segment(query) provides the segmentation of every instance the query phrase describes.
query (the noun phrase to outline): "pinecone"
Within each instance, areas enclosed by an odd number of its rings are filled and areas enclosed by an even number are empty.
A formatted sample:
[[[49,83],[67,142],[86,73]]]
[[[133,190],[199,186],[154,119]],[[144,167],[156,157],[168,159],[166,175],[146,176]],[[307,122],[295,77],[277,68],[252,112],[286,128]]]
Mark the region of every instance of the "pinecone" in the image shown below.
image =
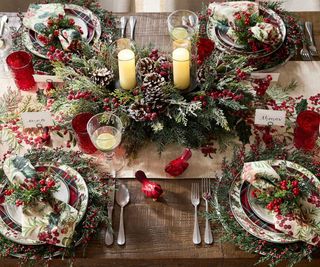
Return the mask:
[[[161,87],[164,85],[165,81],[165,79],[159,74],[155,72],[153,72],[146,75],[145,76],[143,80],[142,87],[145,91],[146,90],[150,88]]]
[[[146,119],[147,114],[146,110],[146,106],[141,103],[132,103],[128,109],[129,116],[136,121],[145,121]]]
[[[162,87],[164,84],[164,79],[160,74],[156,73],[152,73],[147,75],[144,80],[144,99],[146,104],[158,112],[162,112],[165,108],[167,105],[166,101],[167,97],[165,93],[163,92]]]
[[[196,78],[198,83],[203,84],[206,80],[206,76],[207,78],[209,74],[211,76],[209,77],[216,76],[216,72],[213,67],[209,66],[208,66],[203,65],[198,68]]]
[[[95,70],[91,73],[92,77],[92,80],[94,83],[103,87],[107,86],[112,82],[114,78],[114,74],[112,69],[109,69],[105,67],[106,68],[99,68]]]
[[[155,64],[154,60],[148,57],[143,58],[139,59],[136,65],[136,69],[138,74],[142,77],[143,77],[148,74],[153,72],[155,68]]]

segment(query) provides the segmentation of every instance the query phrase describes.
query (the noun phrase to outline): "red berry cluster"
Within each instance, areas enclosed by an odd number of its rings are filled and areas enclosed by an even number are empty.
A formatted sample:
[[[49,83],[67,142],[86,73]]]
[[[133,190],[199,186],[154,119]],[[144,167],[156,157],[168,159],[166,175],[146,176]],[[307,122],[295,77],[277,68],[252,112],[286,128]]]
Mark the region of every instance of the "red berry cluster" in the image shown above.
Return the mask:
[[[247,78],[247,73],[246,73],[239,68],[237,68],[236,71],[237,77],[239,80],[243,80]]]
[[[281,214],[281,211],[280,206],[283,202],[283,199],[281,198],[275,198],[275,199],[268,203],[266,207],[268,210],[276,212],[277,214]]]
[[[56,228],[52,230],[48,230],[47,232],[40,232],[38,235],[39,240],[45,242],[49,244],[55,245],[60,243],[60,240],[58,238],[60,234],[59,233],[57,228]]]
[[[75,93],[75,92],[71,90],[69,93],[69,95],[67,97],[68,100],[77,100],[81,99],[94,101],[94,102],[98,101],[98,98],[94,96],[93,96],[91,92],[79,92]]]
[[[109,111],[119,108],[121,103],[119,101],[117,98],[111,98],[113,99],[107,98],[106,97],[103,101],[104,103],[104,107],[102,108],[106,111]]]
[[[40,187],[40,191],[45,194],[56,185],[54,180],[50,179],[41,179],[39,182],[39,184],[43,187]]]
[[[170,71],[172,69],[172,65],[165,56],[163,56],[159,55],[158,49],[152,49],[151,53],[147,56],[150,58],[154,61],[157,62],[155,70],[155,72],[159,73],[162,77],[166,78],[166,81],[169,77]]]
[[[71,60],[72,54],[70,53],[66,53],[63,51],[59,49],[58,49],[54,46],[50,46],[48,53],[47,51],[47,56],[50,61],[57,61],[65,63],[67,63]]]
[[[271,75],[267,75],[267,77],[263,79],[255,79],[252,81],[252,85],[258,96],[262,96],[265,95],[266,92],[269,87],[272,80],[272,76]]]

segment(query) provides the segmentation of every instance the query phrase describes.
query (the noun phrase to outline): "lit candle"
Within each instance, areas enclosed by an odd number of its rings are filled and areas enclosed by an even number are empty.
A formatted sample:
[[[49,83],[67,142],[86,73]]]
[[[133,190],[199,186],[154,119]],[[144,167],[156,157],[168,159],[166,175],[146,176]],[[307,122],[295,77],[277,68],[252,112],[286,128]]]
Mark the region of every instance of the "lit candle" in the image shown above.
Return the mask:
[[[181,90],[187,89],[189,87],[190,83],[190,55],[189,51],[185,48],[178,48],[173,51],[172,57],[173,59],[173,75],[174,83],[175,87]]]
[[[136,77],[135,60],[135,56],[133,51],[129,49],[123,49],[118,53],[118,57],[119,77],[120,87],[126,90],[129,90],[134,88],[136,84]]]

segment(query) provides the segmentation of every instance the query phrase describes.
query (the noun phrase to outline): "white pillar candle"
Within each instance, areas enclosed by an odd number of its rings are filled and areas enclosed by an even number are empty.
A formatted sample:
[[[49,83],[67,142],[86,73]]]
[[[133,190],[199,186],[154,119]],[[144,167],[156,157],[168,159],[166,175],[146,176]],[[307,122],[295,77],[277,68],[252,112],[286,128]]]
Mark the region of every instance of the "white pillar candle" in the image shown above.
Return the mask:
[[[118,53],[118,57],[119,77],[120,87],[126,90],[130,90],[133,89],[136,85],[136,77],[135,60],[135,56],[133,51],[129,49],[123,49]]]
[[[189,51],[185,48],[176,48],[173,52],[172,56],[173,60],[173,78],[175,87],[181,90],[187,89],[189,87],[190,83],[190,55]]]

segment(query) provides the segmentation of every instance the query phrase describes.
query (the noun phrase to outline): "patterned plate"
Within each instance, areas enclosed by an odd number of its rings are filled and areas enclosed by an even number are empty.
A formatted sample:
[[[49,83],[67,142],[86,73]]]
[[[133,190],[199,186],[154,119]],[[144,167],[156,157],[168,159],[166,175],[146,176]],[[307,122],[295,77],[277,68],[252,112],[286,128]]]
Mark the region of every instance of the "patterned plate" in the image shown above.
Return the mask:
[[[65,4],[65,11],[68,17],[74,18],[76,22],[80,20],[82,21],[82,23],[78,22],[77,25],[81,26],[85,24],[88,29],[84,29],[84,36],[87,31],[87,35],[86,39],[89,43],[94,40],[99,40],[101,33],[101,24],[99,19],[93,12],[86,8],[77,5],[69,4]],[[26,29],[22,36],[25,47],[31,52],[39,57],[47,59],[47,49],[42,42],[38,40],[37,33],[30,29]]]
[[[263,215],[258,216],[255,212],[259,212],[252,209],[249,203],[248,195],[249,183],[243,182],[240,176],[236,177],[231,185],[229,195],[230,207],[234,216],[240,225],[248,232],[256,237],[269,242],[278,243],[290,243],[300,241],[294,238],[276,230],[273,225],[266,221],[262,220]],[[320,188],[320,183],[318,179],[309,171],[303,167],[299,165],[289,161],[277,160],[273,160],[275,161],[270,161],[270,165],[275,167],[281,165],[285,163],[288,168],[296,170],[303,174],[306,179],[309,179],[310,182],[315,184],[316,187]]]
[[[88,203],[88,190],[85,182],[81,175],[76,171],[70,167],[65,165],[57,167],[47,166],[41,166],[36,168],[37,171],[40,172],[50,171],[56,180],[60,180],[60,183],[66,185],[69,193],[69,198],[68,204],[72,206],[78,210],[78,218],[77,223],[79,223],[83,217],[86,211]],[[21,224],[19,223],[19,219],[14,219],[8,214],[6,204],[2,203],[0,206],[0,233],[9,239],[17,243],[25,245],[38,245],[43,244],[43,242],[27,239],[21,236]],[[0,198],[3,199],[4,197],[4,191],[8,185],[6,183],[0,191]],[[62,198],[66,199],[66,195]]]
[[[246,55],[250,55],[254,57],[260,56],[265,56],[269,55],[273,53],[279,49],[283,43],[286,37],[286,28],[284,23],[280,16],[275,12],[273,10],[265,8],[261,6],[259,8],[260,12],[270,19],[275,22],[275,24],[279,25],[279,29],[281,36],[281,40],[277,46],[273,50],[269,52],[265,52],[264,50],[260,50],[256,52],[250,52],[244,50],[243,46],[236,44],[226,33],[228,27],[225,26],[223,27],[213,20],[209,20],[207,26],[207,34],[210,39],[214,41],[216,45],[219,50],[224,51],[228,53],[236,53]]]

